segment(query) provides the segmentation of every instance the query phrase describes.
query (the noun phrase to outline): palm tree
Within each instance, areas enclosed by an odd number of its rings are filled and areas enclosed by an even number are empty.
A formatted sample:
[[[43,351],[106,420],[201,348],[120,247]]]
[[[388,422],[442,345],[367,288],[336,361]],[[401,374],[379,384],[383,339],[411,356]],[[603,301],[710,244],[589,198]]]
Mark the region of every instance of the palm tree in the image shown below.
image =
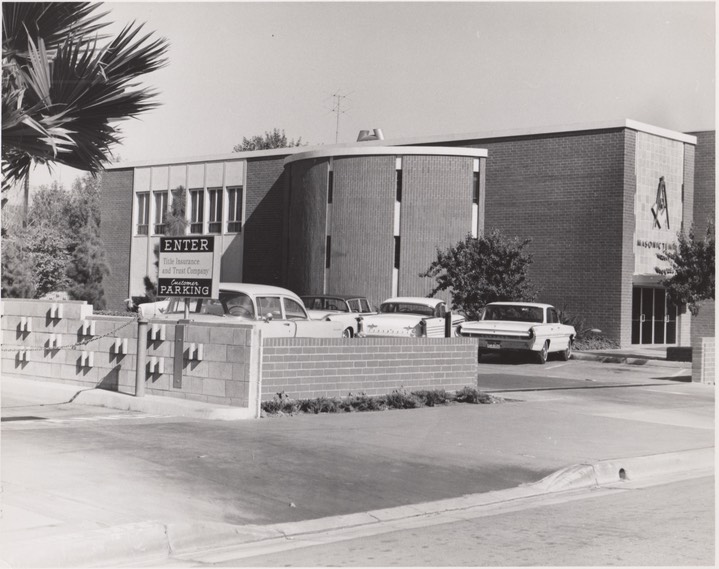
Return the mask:
[[[20,181],[27,176],[33,163],[58,163],[96,174],[111,157],[110,146],[120,141],[120,130],[114,123],[140,114],[157,106],[155,90],[139,87],[138,77],[163,67],[167,62],[165,55],[169,44],[165,38],[151,39],[152,33],[141,35],[142,25],[128,24],[114,39],[99,34],[109,23],[100,21],[108,12],[98,13],[99,3],[81,2],[2,2],[2,164],[3,188]]]

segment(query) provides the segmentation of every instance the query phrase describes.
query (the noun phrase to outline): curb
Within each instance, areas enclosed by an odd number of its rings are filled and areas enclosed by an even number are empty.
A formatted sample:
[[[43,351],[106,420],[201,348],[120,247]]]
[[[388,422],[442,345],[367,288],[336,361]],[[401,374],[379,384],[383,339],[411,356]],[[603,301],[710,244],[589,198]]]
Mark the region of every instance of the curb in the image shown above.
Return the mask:
[[[0,567],[91,567],[114,566],[130,562],[134,564],[158,562],[173,556],[222,547],[267,544],[275,540],[287,540],[334,530],[368,527],[404,520],[489,507],[537,496],[661,476],[707,472],[714,470],[714,447],[647,456],[612,459],[572,465],[557,471],[538,481],[513,488],[425,503],[303,521],[264,525],[236,525],[221,523],[195,523],[163,524],[159,522],[142,522],[83,532],[52,536],[44,539],[17,540],[3,545]]]
[[[3,382],[14,382],[14,388],[24,393],[33,392],[41,393],[45,399],[50,398],[54,404],[63,404],[70,403],[146,413],[202,419],[229,421],[255,419],[254,409],[220,405],[180,398],[149,395],[139,398],[126,393],[105,390],[94,387],[83,387],[27,377],[3,374]]]
[[[691,369],[691,362],[671,361],[660,359],[645,358],[636,356],[610,355],[598,353],[593,353],[573,351],[571,358],[576,360],[595,361],[603,363],[625,364],[639,366],[648,365],[648,364],[661,367],[682,368]]]

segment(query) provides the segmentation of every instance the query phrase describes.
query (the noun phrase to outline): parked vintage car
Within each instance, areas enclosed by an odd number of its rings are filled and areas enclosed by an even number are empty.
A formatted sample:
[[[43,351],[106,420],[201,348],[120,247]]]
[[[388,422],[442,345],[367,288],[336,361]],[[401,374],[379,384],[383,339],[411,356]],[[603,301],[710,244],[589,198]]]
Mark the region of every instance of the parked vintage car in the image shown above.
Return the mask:
[[[301,297],[311,319],[341,322],[344,326],[343,337],[356,337],[359,331],[358,317],[376,313],[366,297],[355,295],[310,295]]]
[[[478,339],[478,356],[487,353],[534,352],[539,363],[544,364],[547,360],[549,353],[557,353],[564,362],[570,358],[576,333],[574,327],[562,324],[559,319],[558,311],[551,305],[539,303],[507,302],[489,303],[483,310],[479,321],[465,321],[460,328],[460,335]]]
[[[341,337],[344,327],[339,322],[311,320],[300,298],[292,292],[283,288],[265,285],[241,283],[220,283],[219,299],[190,299],[188,303],[189,320],[199,322],[225,322],[250,323],[258,327],[262,332],[264,337]],[[177,320],[185,317],[185,298],[173,298],[164,312],[156,317],[162,319]]]
[[[440,299],[421,297],[394,297],[386,300],[380,305],[379,313],[362,317],[362,335],[368,337],[380,336],[389,337],[445,337],[445,316],[447,312],[446,303]],[[452,334],[456,336],[458,327],[466,318],[462,315],[454,312],[451,316],[452,322]]]

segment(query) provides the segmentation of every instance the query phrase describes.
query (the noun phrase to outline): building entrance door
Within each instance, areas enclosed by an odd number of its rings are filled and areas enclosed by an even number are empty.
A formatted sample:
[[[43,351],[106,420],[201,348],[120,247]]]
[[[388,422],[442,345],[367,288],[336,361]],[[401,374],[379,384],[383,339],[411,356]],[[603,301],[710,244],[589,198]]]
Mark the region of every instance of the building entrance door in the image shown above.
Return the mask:
[[[632,316],[632,344],[676,344],[677,320],[677,307],[668,302],[665,289],[661,288],[641,287],[633,287]]]

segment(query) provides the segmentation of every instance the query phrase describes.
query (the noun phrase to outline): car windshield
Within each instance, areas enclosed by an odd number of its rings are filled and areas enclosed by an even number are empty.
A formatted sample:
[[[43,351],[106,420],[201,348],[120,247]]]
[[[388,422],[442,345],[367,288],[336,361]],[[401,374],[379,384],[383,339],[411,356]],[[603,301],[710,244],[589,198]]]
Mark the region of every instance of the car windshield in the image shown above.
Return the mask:
[[[536,307],[516,305],[498,305],[494,306],[487,306],[485,310],[483,320],[506,321],[528,322],[535,323],[543,323],[543,309],[540,307]]]
[[[380,307],[380,313],[396,313],[415,314],[425,316],[434,316],[434,309],[430,306],[413,303],[391,302],[389,303],[383,303]]]
[[[188,313],[193,314],[201,314],[217,316],[221,317],[226,315],[237,316],[248,318],[255,319],[255,311],[252,301],[248,295],[238,292],[220,291],[220,299],[189,299],[188,306]],[[185,299],[181,298],[171,300],[167,314],[179,314],[184,313],[185,307]]]

